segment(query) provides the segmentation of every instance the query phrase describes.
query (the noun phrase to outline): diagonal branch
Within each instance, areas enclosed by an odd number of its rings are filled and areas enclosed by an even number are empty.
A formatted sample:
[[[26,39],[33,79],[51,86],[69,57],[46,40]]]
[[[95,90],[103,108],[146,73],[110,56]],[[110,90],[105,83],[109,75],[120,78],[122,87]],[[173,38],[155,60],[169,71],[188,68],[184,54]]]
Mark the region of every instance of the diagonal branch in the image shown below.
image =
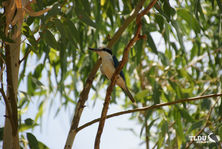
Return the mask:
[[[132,46],[139,38],[139,32],[141,28],[141,23],[138,28],[138,30],[136,34],[133,39],[131,39],[127,46],[124,50],[124,52],[122,60],[115,71],[111,79],[111,83],[107,89],[107,91],[103,108],[99,125],[95,141],[94,147],[95,149],[99,149],[100,141],[101,136],[103,131],[104,126],[106,117],[107,114],[110,101],[110,97],[114,87],[117,77],[117,76],[120,72],[128,60],[128,55],[129,51]]]
[[[142,27],[141,23],[141,19],[145,14],[149,12],[150,8],[152,8],[156,2],[158,0],[153,0],[148,6],[148,7],[144,9],[143,13],[138,13],[136,20],[137,28],[136,32],[134,36],[130,41],[124,50],[123,56],[122,60],[116,69],[111,79],[111,83],[107,89],[107,91],[103,108],[99,125],[95,141],[94,147],[95,149],[99,149],[101,135],[102,135],[103,130],[106,118],[108,110],[108,108],[110,101],[110,97],[114,86],[117,78],[117,76],[121,71],[126,63],[127,63],[128,59],[129,52],[131,48],[134,44],[135,42],[141,38],[144,38],[144,36],[141,36],[140,33]]]
[[[19,59],[19,64],[21,64],[23,60],[24,61],[26,59],[31,51],[30,48],[25,54],[23,58],[20,60]]]
[[[135,109],[123,111],[111,114],[106,116],[106,120],[107,119],[114,117],[123,115],[136,112],[152,110],[157,109],[161,107],[173,105],[180,103],[188,102],[204,99],[208,98],[212,98],[222,96],[222,93],[218,94],[213,94],[207,95],[196,97],[189,98],[177,100],[172,102],[157,104],[152,106],[148,106]],[[95,123],[99,122],[101,118],[97,118],[97,119],[91,121],[81,126],[76,130],[79,131]]]
[[[69,132],[66,142],[65,147],[63,148],[67,149],[71,149],[73,144],[73,142],[77,133],[76,129],[77,129],[79,124],[80,118],[82,114],[85,103],[88,98],[88,96],[90,89],[92,85],[92,83],[95,77],[95,75],[99,68],[101,63],[101,58],[100,61],[99,59],[90,73],[86,81],[86,83],[83,90],[82,91],[80,95],[79,101],[77,103],[75,109],[75,113],[72,122]]]

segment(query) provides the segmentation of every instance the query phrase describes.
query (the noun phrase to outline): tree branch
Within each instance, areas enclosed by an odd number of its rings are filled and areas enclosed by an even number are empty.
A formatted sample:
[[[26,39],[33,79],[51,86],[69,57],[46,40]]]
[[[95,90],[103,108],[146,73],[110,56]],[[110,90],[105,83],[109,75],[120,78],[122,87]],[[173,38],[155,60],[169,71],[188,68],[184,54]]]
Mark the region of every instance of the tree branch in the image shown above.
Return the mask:
[[[215,97],[222,96],[222,93],[218,94],[213,94],[207,95],[196,97],[189,98],[177,100],[172,102],[157,104],[152,106],[148,106],[135,109],[123,111],[115,113],[108,115],[107,115],[106,119],[107,119],[118,116],[127,114],[137,112],[151,110],[166,106],[173,105],[180,103],[194,101],[202,99],[211,98]],[[98,119],[95,119],[81,126],[76,130],[79,131],[95,123],[100,121],[101,118],[96,118]]]
[[[85,103],[88,98],[88,96],[90,89],[92,85],[92,83],[95,77],[95,75],[99,68],[101,63],[101,59],[99,59],[90,73],[86,81],[86,83],[80,95],[79,101],[77,103],[75,109],[75,113],[72,122],[69,132],[66,142],[65,147],[63,148],[67,149],[71,149],[73,144],[74,139],[77,133],[77,129],[79,124],[80,118],[82,114]]]
[[[137,16],[136,21],[137,19],[137,28],[136,32],[134,36],[127,45],[125,49],[124,50],[123,56],[122,60],[116,69],[111,79],[111,83],[107,89],[107,91],[103,108],[97,133],[94,146],[95,149],[99,149],[100,141],[101,136],[103,131],[104,126],[107,115],[107,113],[110,101],[110,97],[114,86],[117,78],[117,76],[121,71],[126,63],[127,63],[128,59],[129,52],[131,48],[134,44],[135,42],[141,38],[144,38],[144,36],[140,36],[140,32],[142,27],[141,22],[141,17],[145,15],[145,13],[144,12],[148,13],[148,12],[152,6],[156,3],[157,0],[153,0],[149,5],[150,6],[148,10],[146,7],[145,11],[142,11],[144,13],[139,13]],[[143,1],[142,5],[144,3]],[[140,7],[141,8],[142,4]]]
[[[23,60],[24,61],[26,59],[31,51],[30,48],[25,54],[23,58],[20,60],[19,59],[19,64],[21,64]]]
[[[133,45],[139,38],[139,32],[141,28],[141,24],[140,23],[136,34],[133,39],[131,39],[127,46],[124,50],[124,52],[122,60],[115,71],[111,79],[111,83],[107,89],[107,91],[103,108],[99,125],[95,141],[94,149],[99,149],[100,141],[101,136],[103,131],[104,126],[106,117],[107,114],[110,101],[110,97],[118,75],[128,60],[128,54],[130,49]]]

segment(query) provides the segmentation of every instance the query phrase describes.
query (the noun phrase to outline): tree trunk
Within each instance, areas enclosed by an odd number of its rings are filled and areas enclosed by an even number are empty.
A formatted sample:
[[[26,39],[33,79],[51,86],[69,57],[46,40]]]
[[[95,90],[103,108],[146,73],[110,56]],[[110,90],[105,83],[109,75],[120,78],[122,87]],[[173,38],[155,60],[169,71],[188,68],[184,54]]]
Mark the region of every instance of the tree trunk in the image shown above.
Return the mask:
[[[7,75],[7,96],[5,97],[5,101],[8,106],[6,106],[5,124],[3,138],[3,149],[18,149],[20,148],[19,143],[18,122],[17,98],[18,94],[18,83],[19,63],[20,65],[19,58],[20,54],[21,32],[21,28],[23,21],[22,9],[19,6],[22,4],[15,4],[15,0],[10,0],[5,2],[5,14],[6,18],[5,27],[5,35],[9,38],[13,40],[13,43],[4,42],[5,50],[5,55],[6,59],[5,59]]]
[[[20,45],[21,36],[19,34],[18,36],[14,35],[13,34],[12,38],[15,43],[6,44],[5,52],[6,54],[6,59],[7,79],[7,99],[12,113],[10,116],[6,108],[6,114],[4,131],[3,144],[3,149],[17,149],[19,148],[19,144],[18,125],[18,120],[17,101],[18,79],[19,65]]]

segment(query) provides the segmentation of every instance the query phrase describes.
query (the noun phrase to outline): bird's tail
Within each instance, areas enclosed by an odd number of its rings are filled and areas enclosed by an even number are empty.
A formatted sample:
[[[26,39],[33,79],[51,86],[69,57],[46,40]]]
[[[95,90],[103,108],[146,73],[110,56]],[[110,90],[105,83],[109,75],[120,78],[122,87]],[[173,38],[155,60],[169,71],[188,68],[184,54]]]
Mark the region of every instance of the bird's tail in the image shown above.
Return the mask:
[[[133,103],[135,103],[135,99],[134,98],[130,92],[127,87],[125,88],[123,88],[123,89],[125,93],[126,95],[127,93],[127,95]]]

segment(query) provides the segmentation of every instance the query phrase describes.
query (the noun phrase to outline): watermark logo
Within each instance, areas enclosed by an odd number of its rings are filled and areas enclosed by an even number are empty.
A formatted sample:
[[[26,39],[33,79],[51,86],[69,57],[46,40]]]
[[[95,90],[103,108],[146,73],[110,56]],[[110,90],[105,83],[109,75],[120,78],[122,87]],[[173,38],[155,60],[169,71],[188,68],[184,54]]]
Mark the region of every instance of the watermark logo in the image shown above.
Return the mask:
[[[211,132],[212,133],[210,133],[207,135],[192,136],[189,136],[190,141],[193,141],[197,143],[215,143],[219,144],[220,138]]]
[[[218,144],[220,140],[219,137],[212,133],[211,132],[208,136],[208,140],[211,142],[217,143]]]

